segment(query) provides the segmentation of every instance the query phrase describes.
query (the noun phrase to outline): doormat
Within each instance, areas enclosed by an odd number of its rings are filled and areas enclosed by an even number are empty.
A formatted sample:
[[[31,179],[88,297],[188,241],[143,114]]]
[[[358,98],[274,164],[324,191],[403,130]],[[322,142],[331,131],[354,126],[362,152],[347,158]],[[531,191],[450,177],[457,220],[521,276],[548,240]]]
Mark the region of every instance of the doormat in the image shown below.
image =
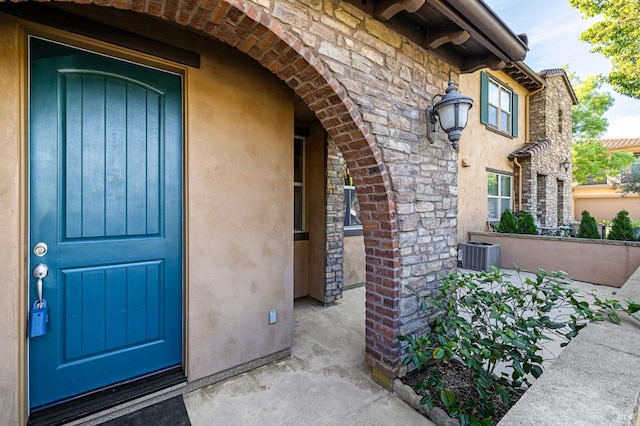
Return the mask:
[[[101,426],[147,426],[151,425],[156,426],[191,426],[191,425],[184,402],[183,397],[180,395],[117,418],[108,421],[101,424]]]

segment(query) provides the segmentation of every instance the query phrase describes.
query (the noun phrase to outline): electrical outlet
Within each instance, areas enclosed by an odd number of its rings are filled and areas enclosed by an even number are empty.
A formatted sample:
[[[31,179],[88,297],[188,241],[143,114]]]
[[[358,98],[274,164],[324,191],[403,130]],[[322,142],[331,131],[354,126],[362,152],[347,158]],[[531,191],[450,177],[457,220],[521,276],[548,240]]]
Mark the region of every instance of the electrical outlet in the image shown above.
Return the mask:
[[[269,324],[273,324],[277,322],[277,311],[274,309],[273,309],[269,311]]]

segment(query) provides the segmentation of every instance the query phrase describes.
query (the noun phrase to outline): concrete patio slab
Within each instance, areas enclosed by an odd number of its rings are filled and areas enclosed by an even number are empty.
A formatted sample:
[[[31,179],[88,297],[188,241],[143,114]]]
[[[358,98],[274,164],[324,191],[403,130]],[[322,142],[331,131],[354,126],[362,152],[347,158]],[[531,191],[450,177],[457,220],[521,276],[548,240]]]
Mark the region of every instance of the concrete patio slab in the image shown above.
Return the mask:
[[[393,394],[375,382],[365,361],[364,327],[365,288],[360,287],[344,291],[344,297],[336,305],[329,307],[321,306],[312,301],[297,303],[294,311],[295,331],[291,357],[184,395],[184,400],[193,426],[217,424],[224,425],[382,425],[434,425],[430,421]]]

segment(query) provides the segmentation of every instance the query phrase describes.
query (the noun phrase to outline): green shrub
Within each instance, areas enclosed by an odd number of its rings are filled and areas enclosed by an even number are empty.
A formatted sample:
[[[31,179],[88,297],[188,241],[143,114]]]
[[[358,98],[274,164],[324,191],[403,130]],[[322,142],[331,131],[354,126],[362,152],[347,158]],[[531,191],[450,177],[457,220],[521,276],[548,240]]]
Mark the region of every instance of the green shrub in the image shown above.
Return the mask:
[[[506,209],[501,215],[500,221],[496,230],[501,233],[517,233],[517,223],[516,219],[514,215],[510,209]]]
[[[433,391],[439,398],[451,417],[458,418],[461,425],[481,425],[494,424],[491,414],[498,403],[508,407],[513,396],[522,393],[521,386],[529,383],[528,375],[538,378],[542,373],[541,343],[552,333],[564,339],[563,347],[591,320],[602,320],[606,318],[616,323],[621,323],[617,313],[621,310],[640,322],[635,313],[640,311],[640,304],[630,301],[625,308],[616,300],[603,300],[592,294],[595,308],[582,299],[576,299],[576,291],[560,273],[550,275],[541,270],[534,279],[520,277],[520,283],[512,283],[501,270],[494,268],[492,272],[465,273],[453,274],[444,278],[440,287],[422,300],[421,306],[424,311],[429,306],[441,312],[431,323],[431,333],[417,336],[404,335],[398,337],[405,345],[405,365],[413,364],[417,368],[429,368],[430,377],[416,387]],[[475,382],[475,394],[464,399],[447,387],[439,370],[434,367],[435,363],[449,363],[457,358],[461,360],[471,372]],[[428,393],[420,402],[434,408],[434,402]],[[506,365],[511,373],[495,371],[498,365]],[[557,309],[569,310],[570,314],[559,316]]]
[[[598,227],[595,218],[594,219],[586,209],[581,214],[581,220],[577,235],[578,238],[583,238],[600,239],[600,235],[598,231]]]
[[[533,216],[529,212],[525,211],[519,211],[517,214],[517,233],[520,234],[538,235],[538,231],[536,225],[535,225]]]
[[[621,210],[617,214],[612,223],[611,229],[608,234],[607,239],[611,240],[630,241],[635,241],[632,225],[629,216],[628,212],[625,210]]]

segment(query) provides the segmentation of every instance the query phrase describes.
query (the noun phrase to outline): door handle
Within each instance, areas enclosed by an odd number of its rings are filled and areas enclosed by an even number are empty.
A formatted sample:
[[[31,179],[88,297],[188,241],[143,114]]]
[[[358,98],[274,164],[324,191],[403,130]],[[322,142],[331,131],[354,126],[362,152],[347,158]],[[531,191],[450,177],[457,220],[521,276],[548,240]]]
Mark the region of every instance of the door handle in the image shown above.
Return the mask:
[[[48,268],[45,264],[41,263],[33,268],[32,274],[35,279],[36,277],[36,291],[38,299],[38,308],[42,308],[43,296],[43,280],[48,274]]]

